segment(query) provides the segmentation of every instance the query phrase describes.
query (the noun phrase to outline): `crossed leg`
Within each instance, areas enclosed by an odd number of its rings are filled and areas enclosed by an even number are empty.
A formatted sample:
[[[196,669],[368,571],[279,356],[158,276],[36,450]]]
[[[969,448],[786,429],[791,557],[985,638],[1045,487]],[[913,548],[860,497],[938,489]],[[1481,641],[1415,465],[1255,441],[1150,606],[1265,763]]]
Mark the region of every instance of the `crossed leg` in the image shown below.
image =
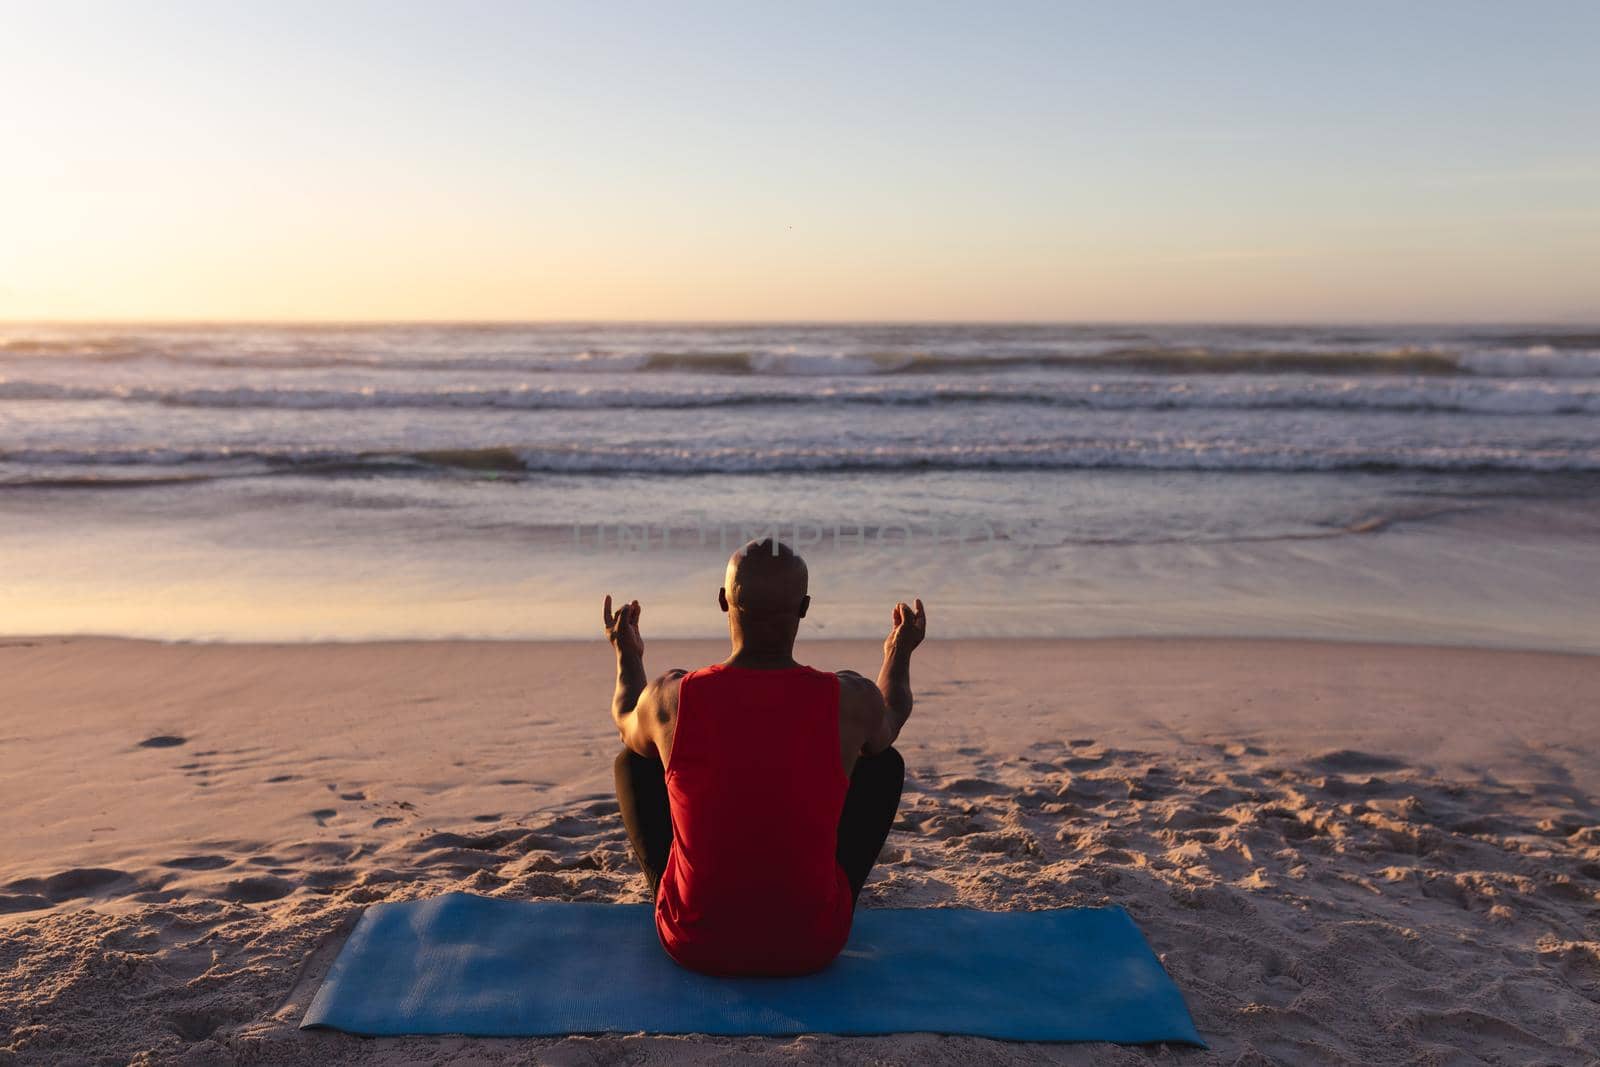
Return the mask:
[[[853,770],[838,829],[837,860],[847,875],[854,899],[858,897],[880,853],[895,819],[904,783],[905,767],[903,759],[896,749],[890,747],[875,755],[859,757]]]
[[[658,757],[643,757],[624,747],[613,764],[618,802],[625,828],[636,859],[647,880],[654,897],[668,858],[673,836],[663,765]]]
[[[858,897],[881,851],[894,820],[903,787],[905,766],[901,755],[892,746],[875,755],[857,758],[838,826],[836,858],[846,874],[854,897]],[[632,849],[654,896],[672,845],[672,826],[662,763],[658,758],[644,757],[624,748],[614,763],[618,802]]]

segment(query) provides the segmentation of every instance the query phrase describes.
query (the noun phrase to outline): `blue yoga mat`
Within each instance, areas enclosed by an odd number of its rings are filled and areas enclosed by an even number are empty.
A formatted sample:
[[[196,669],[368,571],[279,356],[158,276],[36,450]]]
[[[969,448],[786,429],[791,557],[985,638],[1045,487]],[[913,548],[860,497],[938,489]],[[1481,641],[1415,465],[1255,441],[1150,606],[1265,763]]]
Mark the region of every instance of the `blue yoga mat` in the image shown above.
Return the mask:
[[[513,901],[453,893],[421,901],[374,905],[364,913],[315,996],[302,1027],[327,1027],[364,1035],[437,1034],[523,1036],[605,1032],[721,1035],[876,1034],[919,1031],[1041,1041],[1181,1042],[1203,1046],[1178,991],[1122,908],[989,912],[961,909],[861,909],[844,953],[825,972],[798,978],[712,978],[690,972],[673,963],[658,945],[649,905]]]

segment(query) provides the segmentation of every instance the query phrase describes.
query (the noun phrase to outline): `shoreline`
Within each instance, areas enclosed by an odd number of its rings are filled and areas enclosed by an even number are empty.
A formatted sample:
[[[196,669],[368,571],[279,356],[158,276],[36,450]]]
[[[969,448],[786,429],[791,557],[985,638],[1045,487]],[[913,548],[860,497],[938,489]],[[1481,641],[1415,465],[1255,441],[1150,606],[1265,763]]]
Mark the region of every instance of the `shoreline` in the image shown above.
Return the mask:
[[[1006,475],[1011,510],[992,521],[1022,521],[1031,500],[1068,499],[1074,539],[1041,547],[1003,541],[921,545],[909,552],[875,543],[859,548],[804,546],[816,579],[805,633],[880,640],[889,605],[914,593],[931,606],[939,638],[1296,639],[1600,653],[1600,516],[1591,493],[1570,500],[1487,495],[1457,498],[1466,488],[1447,479],[1279,478],[1270,485],[1231,476],[1086,473]],[[32,506],[1,507],[0,570],[10,597],[0,628],[16,635],[67,634],[254,644],[427,640],[585,640],[598,634],[599,596],[607,591],[643,601],[649,638],[720,638],[725,631],[714,598],[728,554],[714,536],[705,547],[602,550],[546,541],[546,523],[557,516],[590,522],[627,481],[557,477],[516,484],[379,478],[222,483],[203,491],[156,491],[153,495],[59,494]],[[884,484],[863,476],[729,479],[717,507],[771,510],[775,517],[842,515],[887,522],[928,494],[952,493],[949,522],[982,514],[987,494],[1002,491],[976,475],[925,473]],[[1389,521],[1377,532],[1308,539],[1237,540],[1240,532],[1324,522]],[[650,484],[666,509],[662,526],[679,529],[700,497]],[[1153,523],[1198,532],[1215,528],[1220,539],[1141,541]],[[1453,518],[1413,524],[1405,516],[1447,505],[1464,508]],[[1130,542],[1088,543],[1075,538],[1127,530]]]
[[[1532,645],[1508,645],[1447,640],[1436,643],[1414,640],[1369,639],[1258,635],[1245,632],[1208,635],[1145,633],[1112,633],[1090,636],[1071,635],[967,636],[937,638],[938,643],[1003,646],[1060,644],[1089,646],[1140,643],[1155,645],[1206,644],[1252,644],[1363,649],[1378,648],[1421,651],[1449,651],[1562,656],[1600,660],[1600,650]],[[595,638],[446,635],[430,637],[309,637],[302,640],[255,640],[220,637],[165,638],[113,633],[0,633],[0,648],[93,642],[138,644],[171,648],[290,649],[316,647],[334,648],[460,645],[558,647],[580,648],[605,642],[603,636]],[[646,638],[647,656],[651,647],[682,646],[714,646],[726,642],[726,636],[679,636]],[[802,638],[797,643],[797,650],[816,645],[851,646],[880,644],[880,638],[847,636]]]

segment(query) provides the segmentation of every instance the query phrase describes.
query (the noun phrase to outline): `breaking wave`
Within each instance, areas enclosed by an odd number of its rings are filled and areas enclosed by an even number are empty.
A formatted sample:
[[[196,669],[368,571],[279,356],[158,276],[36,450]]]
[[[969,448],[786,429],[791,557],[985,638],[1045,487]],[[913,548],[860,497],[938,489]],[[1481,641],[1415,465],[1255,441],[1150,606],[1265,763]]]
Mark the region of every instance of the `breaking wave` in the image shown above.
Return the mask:
[[[331,476],[398,474],[497,476],[666,474],[759,474],[781,472],[969,470],[1125,470],[1302,472],[1341,471],[1527,472],[1600,472],[1600,448],[1558,447],[1509,449],[1489,446],[1392,448],[1269,446],[1243,439],[1196,442],[1163,442],[1077,439],[936,446],[913,444],[872,447],[669,447],[607,446],[501,447],[404,451],[352,452],[280,449],[28,451],[0,452],[0,483],[13,487],[140,480],[147,483],[280,474]]]
[[[205,409],[362,410],[385,409],[500,409],[504,410],[683,409],[761,406],[876,405],[917,407],[957,404],[1023,404],[1110,411],[1189,409],[1216,410],[1314,410],[1457,413],[1491,415],[1600,415],[1600,384],[1559,384],[1537,381],[1306,379],[1243,382],[1235,379],[1197,382],[1139,378],[910,385],[863,383],[789,385],[782,388],[736,388],[664,389],[539,385],[475,388],[402,389],[234,386],[229,388],[137,386],[100,387],[0,378],[0,400],[105,401]]]
[[[1263,347],[1210,344],[1123,344],[1108,340],[1053,345],[967,344],[957,350],[867,349],[798,352],[786,347],[741,349],[618,351],[464,347],[458,353],[431,346],[408,348],[309,345],[256,348],[179,340],[155,341],[143,337],[74,339],[16,338],[0,341],[0,361],[71,360],[96,364],[155,363],[186,367],[268,370],[358,370],[366,372],[512,373],[533,374],[554,372],[676,374],[790,377],[984,374],[1024,370],[1051,372],[1189,376],[1255,374],[1600,378],[1600,347],[1538,335],[1542,343],[1516,346],[1486,344],[1463,347],[1434,345]],[[1573,335],[1578,341],[1596,341],[1592,335]]]

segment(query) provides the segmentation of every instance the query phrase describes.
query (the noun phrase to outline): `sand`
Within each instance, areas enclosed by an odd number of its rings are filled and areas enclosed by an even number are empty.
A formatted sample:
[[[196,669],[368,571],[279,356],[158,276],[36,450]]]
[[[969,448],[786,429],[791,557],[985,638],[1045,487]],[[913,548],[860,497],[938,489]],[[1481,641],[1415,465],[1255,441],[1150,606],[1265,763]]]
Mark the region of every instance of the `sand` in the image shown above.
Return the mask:
[[[363,1039],[295,1028],[344,935],[366,904],[464,890],[519,899],[645,900],[610,796],[609,655],[603,644],[460,643],[240,646],[46,638],[0,642],[0,807],[10,820],[0,861],[0,1063],[673,1063],[714,1057],[731,1062],[1036,1063],[1595,1063],[1600,1033],[1600,657],[1308,642],[1154,640],[929,642],[915,667],[919,706],[900,744],[910,768],[904,805],[862,905],[1024,908],[1116,902],[1128,908],[1185,994],[1211,1050],[1027,1044],[932,1036],[771,1039],[623,1036],[533,1040]],[[871,644],[809,642],[800,657],[818,666],[872,668]],[[652,642],[646,658],[654,671],[718,658],[711,643]]]

